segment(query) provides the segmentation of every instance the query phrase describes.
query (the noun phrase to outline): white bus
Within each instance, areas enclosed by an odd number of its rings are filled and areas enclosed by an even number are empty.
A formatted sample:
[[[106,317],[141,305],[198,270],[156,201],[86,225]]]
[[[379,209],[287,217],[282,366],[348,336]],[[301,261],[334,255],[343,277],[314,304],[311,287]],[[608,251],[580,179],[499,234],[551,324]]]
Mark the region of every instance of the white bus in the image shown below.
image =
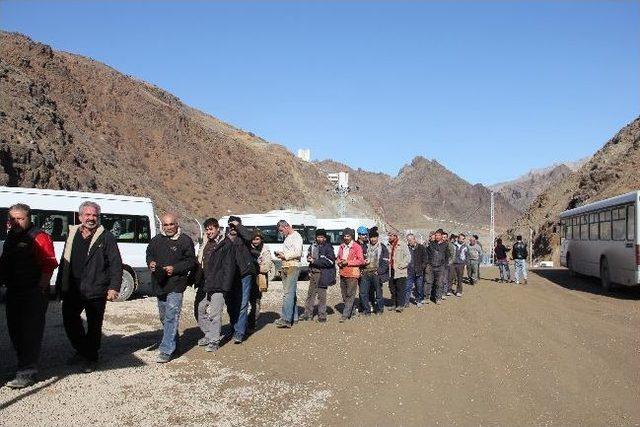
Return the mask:
[[[354,240],[358,238],[357,230],[359,226],[364,226],[368,229],[376,225],[375,220],[367,218],[320,218],[317,220],[318,228],[326,229],[328,241],[333,245],[337,255],[337,248],[342,242],[342,233],[345,228],[352,228],[356,233]]]
[[[278,275],[281,268],[281,260],[275,257],[274,251],[281,251],[284,237],[277,229],[276,224],[281,219],[287,221],[294,229],[300,233],[303,239],[303,255],[301,261],[302,272],[307,270],[308,266],[306,255],[309,245],[315,240],[315,231],[317,227],[317,218],[313,215],[305,211],[287,210],[273,210],[266,213],[260,214],[237,214],[242,220],[242,224],[248,228],[260,230],[264,238],[264,242],[268,247],[274,262],[274,267],[269,274],[270,281]],[[225,216],[219,219],[219,224],[226,234],[229,216]]]
[[[561,264],[569,269],[571,273],[576,273],[600,278],[603,289],[610,289],[613,283],[632,287],[640,284],[640,245],[638,217],[637,213],[640,200],[640,191],[635,191],[580,207],[561,213]]]
[[[150,274],[146,264],[146,248],[150,240],[157,232],[154,206],[150,198],[145,198],[106,194],[10,187],[0,187],[0,245],[5,241],[7,232],[8,207],[17,203],[25,203],[32,208],[32,221],[37,227],[50,234],[53,238],[56,257],[60,259],[68,232],[68,226],[79,223],[77,211],[80,204],[85,201],[93,201],[101,205],[100,223],[116,237],[123,262],[123,280],[119,300],[127,300],[135,291],[144,294],[151,294]],[[51,280],[51,286],[55,284],[57,269]]]

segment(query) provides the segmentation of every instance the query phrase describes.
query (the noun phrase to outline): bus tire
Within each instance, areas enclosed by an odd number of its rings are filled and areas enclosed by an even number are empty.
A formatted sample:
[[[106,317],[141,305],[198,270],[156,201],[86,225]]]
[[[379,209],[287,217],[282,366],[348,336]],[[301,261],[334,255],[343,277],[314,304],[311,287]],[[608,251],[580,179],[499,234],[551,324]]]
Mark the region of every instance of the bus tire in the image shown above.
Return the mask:
[[[115,300],[118,302],[122,302],[127,300],[131,297],[135,290],[136,286],[136,282],[133,274],[127,267],[123,268],[121,288],[117,299]]]
[[[612,288],[612,283],[610,277],[610,272],[607,258],[602,256],[600,263],[600,276],[601,286],[604,291],[610,291]]]

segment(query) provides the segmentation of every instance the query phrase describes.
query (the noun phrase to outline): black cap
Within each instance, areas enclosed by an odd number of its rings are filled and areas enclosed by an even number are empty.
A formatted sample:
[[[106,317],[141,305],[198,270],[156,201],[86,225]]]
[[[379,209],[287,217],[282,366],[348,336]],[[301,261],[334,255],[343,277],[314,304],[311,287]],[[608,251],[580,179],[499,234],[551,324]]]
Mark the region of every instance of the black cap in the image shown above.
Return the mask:
[[[316,237],[321,236],[327,237],[327,234],[325,229],[316,229],[315,234]]]
[[[376,226],[369,228],[369,237],[379,237],[378,227]]]
[[[241,224],[242,222],[241,218],[237,216],[233,216],[233,215],[229,217],[228,222],[228,223],[233,222],[237,222]]]

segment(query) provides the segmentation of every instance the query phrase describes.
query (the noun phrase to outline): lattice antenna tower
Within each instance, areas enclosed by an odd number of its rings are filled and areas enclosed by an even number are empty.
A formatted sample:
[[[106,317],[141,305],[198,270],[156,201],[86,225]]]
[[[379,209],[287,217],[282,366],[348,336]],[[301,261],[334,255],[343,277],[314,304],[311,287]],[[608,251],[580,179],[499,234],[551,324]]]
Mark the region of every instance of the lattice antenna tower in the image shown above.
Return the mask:
[[[335,185],[334,191],[337,193],[338,197],[337,211],[340,218],[346,217],[346,199],[347,195],[350,191],[348,183],[348,172],[339,172],[337,173],[331,173],[327,174],[328,179]]]
[[[490,194],[490,252],[490,261],[492,265],[494,262],[494,257],[495,235],[495,196],[493,190]]]

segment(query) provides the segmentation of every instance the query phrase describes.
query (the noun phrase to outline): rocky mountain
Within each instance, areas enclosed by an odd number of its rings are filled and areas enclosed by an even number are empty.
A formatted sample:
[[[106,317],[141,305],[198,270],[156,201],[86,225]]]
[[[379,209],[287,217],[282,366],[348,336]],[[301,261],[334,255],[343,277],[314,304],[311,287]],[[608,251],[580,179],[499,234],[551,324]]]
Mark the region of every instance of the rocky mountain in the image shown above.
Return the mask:
[[[534,169],[519,177],[513,180],[499,183],[489,186],[489,188],[499,193],[513,206],[519,211],[524,212],[531,204],[536,197],[548,188],[563,180],[579,168],[591,158],[589,157],[574,162],[570,162],[555,164],[549,167],[541,169]]]
[[[326,172],[335,171],[349,172],[350,186],[354,189],[352,193],[353,197],[361,197],[370,202],[374,210],[384,217],[393,219],[393,223],[398,227],[408,227],[432,229],[437,228],[472,230],[486,229],[490,222],[490,190],[480,184],[472,185],[456,175],[434,160],[430,160],[417,156],[409,165],[404,166],[396,177],[380,173],[373,173],[359,169],[355,170],[333,161],[318,162],[318,166]],[[500,228],[508,226],[520,214],[499,194],[496,198],[496,226]]]
[[[510,230],[510,234],[521,233],[531,227],[535,230],[534,251],[537,257],[558,260],[559,228],[557,224],[559,215],[562,211],[631,191],[640,189],[640,116],[623,128],[584,164],[576,171],[547,189],[537,197],[521,218],[516,221]]]
[[[51,49],[20,34],[0,32],[0,185],[103,192],[151,197],[159,211],[171,210],[190,217],[222,216],[231,213],[261,212],[281,208],[305,209],[325,217],[335,216],[338,204],[336,195],[325,173],[342,170],[350,172],[352,187],[359,189],[349,195],[348,214],[354,216],[375,216],[402,227],[435,226],[462,224],[487,225],[489,221],[489,190],[483,186],[469,184],[436,162],[419,157],[402,169],[397,177],[349,168],[334,162],[308,163],[296,158],[285,147],[270,143],[252,133],[234,127],[186,105],[173,95],[155,86],[128,76],[92,59]],[[503,198],[498,197],[499,223],[506,227],[518,214]]]

